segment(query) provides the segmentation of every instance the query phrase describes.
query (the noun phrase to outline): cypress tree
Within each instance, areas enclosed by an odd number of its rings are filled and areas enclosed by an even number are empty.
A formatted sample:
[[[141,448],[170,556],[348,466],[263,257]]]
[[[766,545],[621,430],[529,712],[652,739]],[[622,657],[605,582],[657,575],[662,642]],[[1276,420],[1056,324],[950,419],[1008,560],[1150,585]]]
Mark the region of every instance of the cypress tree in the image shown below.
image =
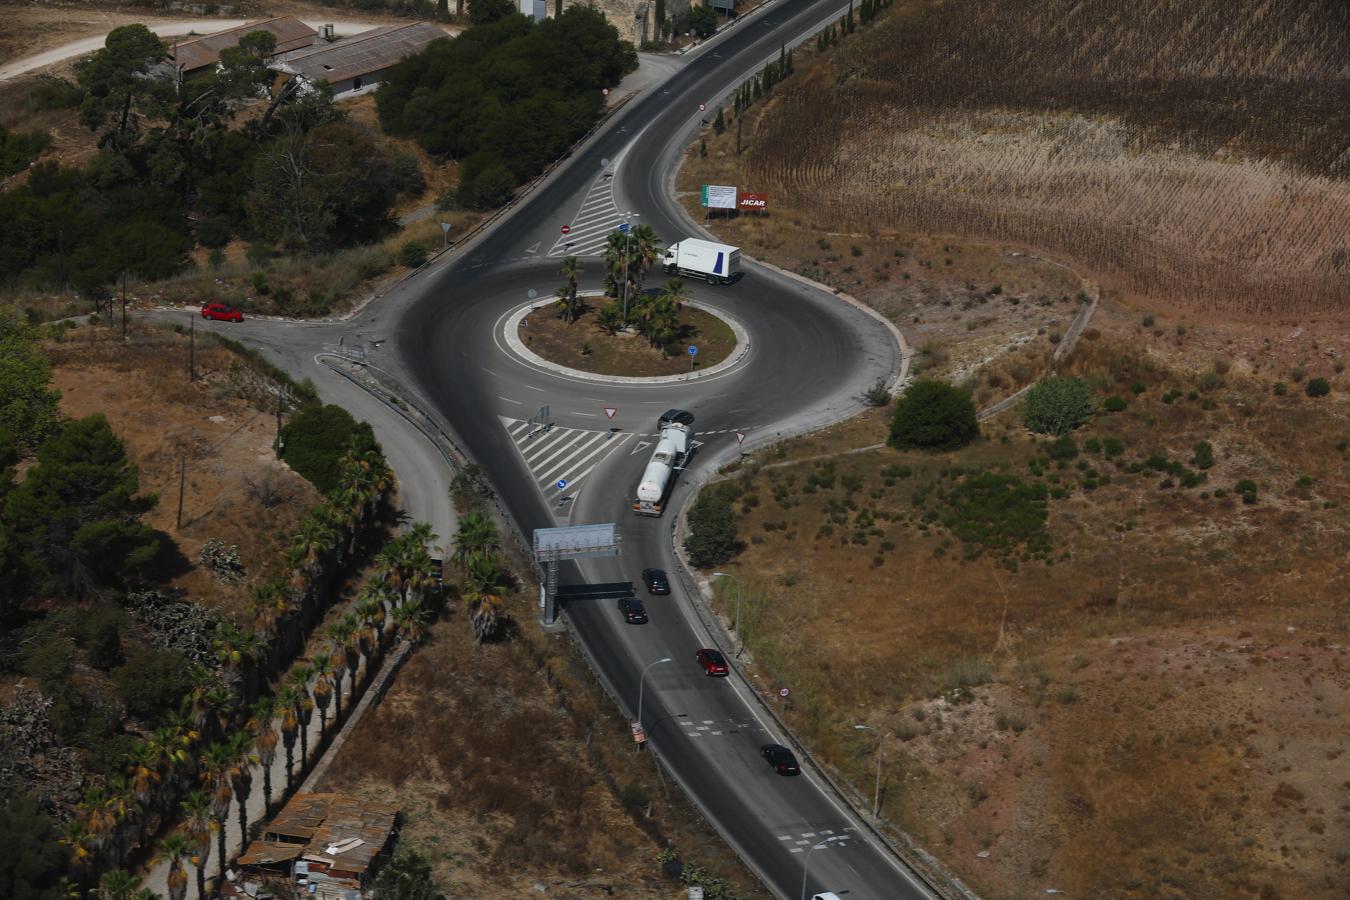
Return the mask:
[[[853,0],[850,0],[847,16],[847,30],[850,35],[856,30],[856,25],[854,17]]]
[[[713,123],[713,128],[716,134],[720,136],[725,130],[725,121],[722,108],[719,104],[716,116]]]

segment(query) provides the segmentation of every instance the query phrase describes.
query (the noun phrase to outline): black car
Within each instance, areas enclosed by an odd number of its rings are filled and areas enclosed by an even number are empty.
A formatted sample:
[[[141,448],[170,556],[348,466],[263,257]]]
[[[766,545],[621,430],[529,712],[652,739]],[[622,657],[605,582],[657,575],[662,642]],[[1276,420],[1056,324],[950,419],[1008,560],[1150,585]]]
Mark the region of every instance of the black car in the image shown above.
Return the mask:
[[[661,416],[658,422],[659,427],[664,427],[671,424],[679,424],[687,426],[691,426],[694,421],[694,416],[690,412],[678,409],[670,409]]]
[[[786,747],[776,744],[769,744],[761,746],[761,754],[769,763],[779,775],[794,776],[800,774],[800,768],[792,752]]]
[[[625,597],[618,600],[618,607],[628,624],[644,624],[649,621],[642,601],[636,597]]]
[[[642,579],[651,595],[667,595],[671,593],[670,585],[664,570],[649,568],[642,571]]]

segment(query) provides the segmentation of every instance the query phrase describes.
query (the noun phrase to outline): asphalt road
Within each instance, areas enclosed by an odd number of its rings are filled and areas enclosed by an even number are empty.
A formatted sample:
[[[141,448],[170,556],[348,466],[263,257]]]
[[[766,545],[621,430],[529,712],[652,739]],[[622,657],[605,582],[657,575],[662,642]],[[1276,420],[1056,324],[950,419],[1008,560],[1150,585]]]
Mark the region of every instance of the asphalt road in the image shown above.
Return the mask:
[[[667,243],[690,233],[668,190],[673,163],[700,119],[699,102],[710,107],[788,43],[838,15],[833,4],[783,0],[709,44],[663,86],[637,101],[497,228],[401,289],[390,307],[400,310],[380,354],[410,379],[449,422],[472,457],[488,468],[505,506],[523,530],[569,523],[618,522],[623,533],[623,557],[569,568],[563,583],[628,586],[647,565],[674,569],[671,534],[675,517],[635,519],[628,504],[650,450],[640,444],[662,410],[673,405],[695,412],[703,446],[677,484],[672,505],[677,508],[701,473],[736,456],[735,429],[747,433],[747,445],[770,442],[781,434],[837,420],[857,409],[861,391],[899,370],[900,354],[887,327],[871,316],[830,296],[750,265],[739,283],[714,289],[693,282],[691,295],[737,319],[751,336],[751,350],[736,366],[716,376],[672,386],[600,383],[544,371],[512,356],[501,338],[501,322],[535,292],[543,303],[562,282],[555,259],[540,259],[567,223],[611,181],[613,209],[636,211]],[[648,674],[642,716],[651,744],[693,799],[777,897],[798,897],[808,854],[810,891],[835,890],[851,900],[929,896],[809,771],[798,779],[776,776],[759,757],[759,745],[780,740],[771,723],[760,721],[740,679],[706,679],[693,661],[694,652],[711,641],[690,611],[690,600],[677,582],[672,597],[649,599],[650,625],[625,626],[610,598],[571,601],[563,609],[606,680],[632,715],[638,704],[639,674],[649,663],[670,656]],[[525,460],[529,445],[502,420],[522,420],[547,404],[556,430],[579,447],[609,424],[621,430],[569,503],[555,504]],[[582,288],[600,286],[599,260],[589,260]],[[611,423],[602,416],[605,406],[619,409]],[[566,448],[548,454],[566,461]]]

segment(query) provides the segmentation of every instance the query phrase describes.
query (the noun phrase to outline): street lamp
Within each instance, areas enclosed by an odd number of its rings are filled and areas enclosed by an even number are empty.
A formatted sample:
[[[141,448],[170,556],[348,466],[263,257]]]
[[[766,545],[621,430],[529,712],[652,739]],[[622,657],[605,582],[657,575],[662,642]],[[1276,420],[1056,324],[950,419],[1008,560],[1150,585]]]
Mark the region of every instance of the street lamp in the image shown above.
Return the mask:
[[[813,846],[808,850],[804,859],[802,885],[801,888],[801,900],[806,900],[807,883],[810,857],[816,850],[822,849],[831,843],[837,841],[842,840],[844,836],[836,835],[828,838],[820,843]]]
[[[876,776],[874,792],[873,818],[877,819],[879,815],[879,793],[881,784],[883,752],[885,739],[892,736],[893,732],[888,731],[879,738],[876,755]],[[878,730],[865,724],[856,724],[852,726],[857,730]]]
[[[658,660],[650,664],[644,669],[640,678],[640,686],[639,701],[636,720],[639,726],[641,725],[643,704],[645,687],[645,679],[648,672],[657,665],[671,662],[673,658],[667,657]]]
[[[736,586],[735,631],[738,643],[738,656],[744,644],[741,629],[740,605],[741,597],[741,581],[739,577],[730,573],[720,572],[713,572],[713,577],[722,577],[731,579],[735,582]]]
[[[629,222],[629,218],[640,218],[639,214],[629,211],[624,216],[625,230],[624,268],[623,301],[622,305],[623,313],[623,323],[626,331],[628,323],[627,315],[628,305],[628,287],[629,247],[632,228]]]

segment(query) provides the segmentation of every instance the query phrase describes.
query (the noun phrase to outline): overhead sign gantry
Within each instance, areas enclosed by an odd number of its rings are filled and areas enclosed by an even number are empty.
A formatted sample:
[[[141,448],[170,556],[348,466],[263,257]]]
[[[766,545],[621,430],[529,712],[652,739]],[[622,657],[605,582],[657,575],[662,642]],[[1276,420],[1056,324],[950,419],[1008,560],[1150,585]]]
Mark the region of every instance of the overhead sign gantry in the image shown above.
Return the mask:
[[[541,587],[544,625],[552,625],[557,621],[558,562],[575,559],[619,556],[621,540],[617,526],[613,523],[535,529],[533,533],[534,559],[545,573]]]

